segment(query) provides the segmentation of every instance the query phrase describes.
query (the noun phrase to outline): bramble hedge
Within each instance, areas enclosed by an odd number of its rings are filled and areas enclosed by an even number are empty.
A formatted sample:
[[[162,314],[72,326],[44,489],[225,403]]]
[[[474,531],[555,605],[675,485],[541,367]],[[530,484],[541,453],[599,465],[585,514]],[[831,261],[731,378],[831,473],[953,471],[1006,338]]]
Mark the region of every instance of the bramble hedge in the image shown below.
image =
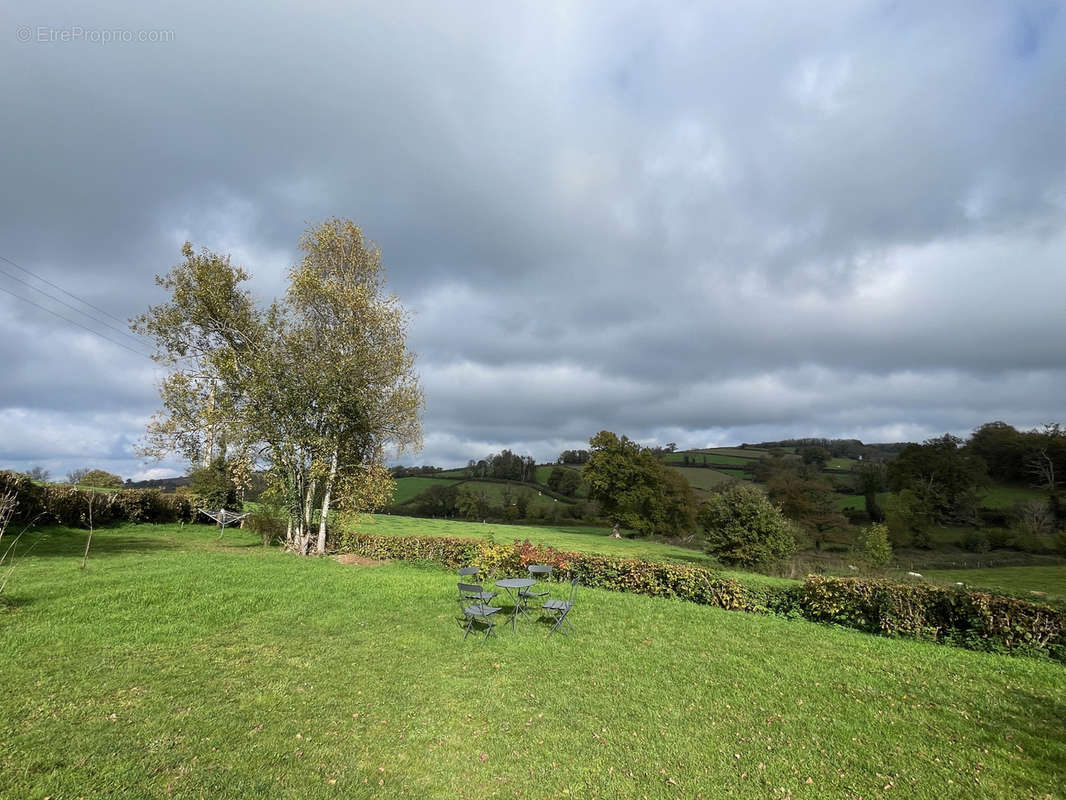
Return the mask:
[[[754,586],[732,578],[724,578],[709,568],[566,551],[519,541],[509,544],[455,537],[381,536],[347,531],[332,535],[328,545],[333,552],[357,554],[372,558],[431,562],[453,569],[476,564],[488,578],[522,573],[529,564],[552,564],[559,580],[577,576],[583,585],[610,590],[684,600],[725,609],[803,618],[888,636],[924,639],[978,650],[1044,656],[1066,662],[1066,614],[1048,606],[990,594],[929,585],[865,579],[810,576],[802,585],[784,586],[762,585]]]

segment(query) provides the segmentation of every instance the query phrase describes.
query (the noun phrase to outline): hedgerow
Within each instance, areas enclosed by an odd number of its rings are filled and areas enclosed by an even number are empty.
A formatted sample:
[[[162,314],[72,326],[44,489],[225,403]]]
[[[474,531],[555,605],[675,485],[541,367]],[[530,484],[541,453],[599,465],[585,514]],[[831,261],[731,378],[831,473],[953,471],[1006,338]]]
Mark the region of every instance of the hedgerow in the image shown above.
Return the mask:
[[[0,471],[0,495],[10,492],[16,497],[15,521],[81,527],[89,525],[90,501],[93,525],[104,525],[116,522],[164,523],[197,521],[196,497],[188,494],[163,494],[157,490],[129,489],[101,492],[54,484],[38,484],[23,475],[8,471]]]
[[[917,638],[974,649],[1050,657],[1066,662],[1066,614],[1047,606],[981,592],[970,592],[925,584],[906,584],[891,581],[811,576],[800,586],[752,585],[702,567],[566,551],[519,541],[509,544],[455,537],[383,536],[347,531],[333,534],[328,545],[333,552],[358,554],[372,558],[430,562],[453,569],[474,564],[486,578],[520,574],[531,564],[551,564],[559,581],[577,577],[583,585],[610,590],[678,599],[725,609],[803,618],[887,636]]]

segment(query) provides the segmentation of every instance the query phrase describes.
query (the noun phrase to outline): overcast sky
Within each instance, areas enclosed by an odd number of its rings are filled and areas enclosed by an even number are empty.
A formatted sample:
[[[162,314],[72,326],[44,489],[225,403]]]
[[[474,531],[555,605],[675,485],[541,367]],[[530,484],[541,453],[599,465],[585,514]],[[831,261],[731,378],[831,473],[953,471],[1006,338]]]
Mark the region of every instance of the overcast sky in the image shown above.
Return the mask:
[[[7,293],[11,291],[137,350],[147,348],[115,329],[162,297],[152,278],[180,261],[183,241],[227,254],[253,274],[253,290],[265,300],[280,294],[303,228],[328,216],[352,217],[381,247],[390,285],[414,316],[409,339],[426,392],[425,451],[402,460],[451,466],[508,447],[547,461],[605,427],[643,441],[694,447],[810,435],[881,441],[917,440],[999,419],[1023,428],[1066,418],[1066,12],[1059,2],[780,2],[711,3],[302,2],[285,11],[266,3],[92,3],[11,3],[0,22],[3,135],[0,159],[0,254],[98,307],[59,297],[115,327],[104,327],[28,287],[59,292],[0,260],[0,468],[101,466],[129,478],[181,473],[181,461],[145,464],[131,450],[158,404],[155,364]]]

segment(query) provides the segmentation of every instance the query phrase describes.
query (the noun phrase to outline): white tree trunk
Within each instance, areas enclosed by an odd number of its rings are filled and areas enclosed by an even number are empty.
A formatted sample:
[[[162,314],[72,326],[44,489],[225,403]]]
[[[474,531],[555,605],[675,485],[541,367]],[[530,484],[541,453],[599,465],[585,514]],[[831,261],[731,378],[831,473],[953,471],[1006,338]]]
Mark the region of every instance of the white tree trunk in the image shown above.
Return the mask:
[[[313,510],[312,506],[316,484],[316,480],[312,479],[308,482],[307,490],[304,499],[301,522],[298,528],[298,551],[300,555],[307,555],[309,548],[312,524]]]
[[[338,446],[335,445],[331,460],[330,471],[326,482],[319,526],[317,546],[316,552],[320,554],[325,554],[327,518],[330,505],[332,488],[336,475],[338,464]]]

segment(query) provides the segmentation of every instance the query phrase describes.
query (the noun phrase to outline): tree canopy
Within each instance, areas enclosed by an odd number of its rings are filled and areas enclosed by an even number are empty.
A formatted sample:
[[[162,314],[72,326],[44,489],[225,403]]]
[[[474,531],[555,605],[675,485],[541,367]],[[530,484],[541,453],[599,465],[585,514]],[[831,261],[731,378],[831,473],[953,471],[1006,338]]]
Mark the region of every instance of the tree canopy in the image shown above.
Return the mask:
[[[392,481],[385,467],[385,452],[392,447],[398,452],[421,443],[422,394],[406,343],[407,315],[396,296],[385,294],[380,252],[352,221],[333,218],[308,229],[299,244],[304,258],[290,270],[287,295],[265,307],[258,306],[244,285],[250,276],[224,256],[183,246],[184,262],[156,281],[170,292],[170,301],[150,309],[134,321],[134,329],[156,341],[156,359],[170,370],[160,386],[163,409],[149,424],[143,450],[157,457],[176,450],[195,464],[208,465],[219,455],[239,464],[265,466],[273,494],[289,512],[287,544],[300,554],[309,551],[313,524],[318,511],[318,552],[324,551],[327,519],[332,504],[354,511],[380,506],[391,496]]]
[[[602,431],[590,439],[591,452],[581,478],[588,484],[590,498],[599,502],[604,514],[613,525],[629,528],[639,534],[678,535],[689,532],[694,526],[695,503],[687,481],[681,473],[666,466],[655,455],[628,438],[608,431]]]

